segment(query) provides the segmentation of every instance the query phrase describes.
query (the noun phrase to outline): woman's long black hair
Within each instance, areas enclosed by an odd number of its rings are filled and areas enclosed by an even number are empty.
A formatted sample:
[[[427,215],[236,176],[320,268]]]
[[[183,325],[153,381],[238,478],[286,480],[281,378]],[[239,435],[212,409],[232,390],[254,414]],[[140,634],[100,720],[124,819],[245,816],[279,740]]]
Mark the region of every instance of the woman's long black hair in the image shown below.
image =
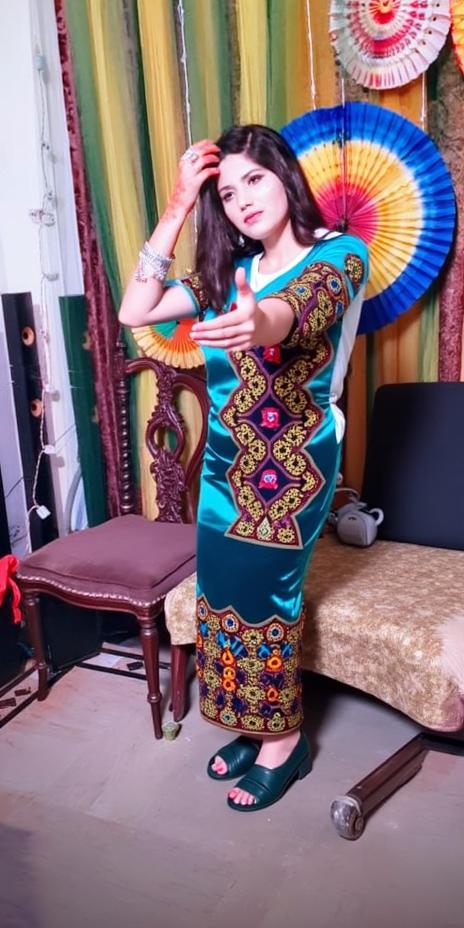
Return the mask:
[[[221,159],[230,154],[244,154],[259,165],[271,171],[281,180],[287,195],[290,220],[295,237],[303,246],[313,244],[315,240],[314,230],[324,224],[298,161],[283,137],[270,128],[255,124],[231,127],[217,141]],[[262,243],[247,237],[243,237],[227,218],[218,192],[216,178],[211,178],[203,186],[200,192],[198,239],[196,258],[196,267],[212,305],[218,312],[223,308],[234,274],[234,259],[262,251]]]

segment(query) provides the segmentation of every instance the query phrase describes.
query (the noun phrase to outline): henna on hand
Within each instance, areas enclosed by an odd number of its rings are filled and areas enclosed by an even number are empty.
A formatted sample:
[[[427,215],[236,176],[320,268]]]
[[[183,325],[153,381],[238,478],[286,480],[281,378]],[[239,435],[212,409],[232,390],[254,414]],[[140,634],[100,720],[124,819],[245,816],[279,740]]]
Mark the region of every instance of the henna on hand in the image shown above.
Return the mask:
[[[219,154],[220,150],[216,144],[209,140],[203,140],[189,147],[199,156],[194,160],[185,160],[181,159],[178,168],[174,189],[166,208],[166,213],[169,218],[179,215],[179,211],[190,212],[194,206],[200,190],[207,179],[219,175]]]

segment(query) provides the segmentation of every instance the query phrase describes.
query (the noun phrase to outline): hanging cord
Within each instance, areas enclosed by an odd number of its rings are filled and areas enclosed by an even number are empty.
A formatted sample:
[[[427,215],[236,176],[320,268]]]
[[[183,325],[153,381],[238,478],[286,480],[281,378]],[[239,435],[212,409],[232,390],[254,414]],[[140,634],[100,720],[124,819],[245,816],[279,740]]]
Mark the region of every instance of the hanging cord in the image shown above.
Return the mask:
[[[421,127],[424,132],[426,131],[427,119],[427,82],[426,71],[422,72],[421,89],[421,112],[420,117]]]
[[[340,65],[341,101],[341,134],[339,138],[339,143],[341,147],[341,175],[342,197],[342,219],[340,232],[346,231],[347,225],[347,192],[346,188],[347,180],[347,136],[346,117],[347,113],[346,104],[346,93],[344,72],[341,63]]]
[[[310,88],[312,109],[316,109],[317,104],[316,86],[314,68],[314,52],[312,36],[311,19],[310,0],[306,0],[306,13],[307,33],[309,53],[310,79]]]
[[[46,271],[44,265],[44,236],[46,228],[55,224],[54,205],[54,193],[48,175],[48,168],[46,160],[50,154],[50,145],[46,137],[46,100],[44,79],[45,59],[42,54],[36,53],[34,59],[35,69],[38,73],[40,105],[40,159],[43,187],[42,200],[40,210],[30,210],[31,219],[38,224],[38,236],[40,271],[39,332],[42,338],[43,354],[43,362],[39,435],[40,448],[35,469],[31,496],[32,504],[27,513],[28,521],[35,510],[42,519],[50,515],[48,508],[37,500],[37,490],[41,464],[44,455],[56,453],[56,447],[45,442],[45,421],[47,399],[54,393],[51,375],[50,337],[47,295],[47,283],[56,279],[58,275]]]
[[[185,13],[183,4],[183,0],[178,0],[177,7],[177,14],[179,25],[179,29],[181,48],[180,62],[182,66],[182,74],[183,78],[182,82],[184,97],[184,104],[186,115],[187,132],[188,146],[191,146],[193,141],[191,123],[191,113],[190,92],[187,63],[187,51],[185,37]],[[198,232],[197,221],[197,207],[195,206],[193,213],[193,221],[195,241],[196,246]]]

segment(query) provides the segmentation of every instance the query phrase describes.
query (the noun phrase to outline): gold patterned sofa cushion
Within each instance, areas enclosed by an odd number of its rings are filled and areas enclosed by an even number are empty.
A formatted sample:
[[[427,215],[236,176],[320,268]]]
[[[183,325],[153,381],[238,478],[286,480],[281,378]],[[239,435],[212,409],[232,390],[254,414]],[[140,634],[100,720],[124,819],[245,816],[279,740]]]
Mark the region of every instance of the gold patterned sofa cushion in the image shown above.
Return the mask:
[[[464,552],[379,541],[369,548],[356,548],[343,545],[331,534],[326,534],[317,544],[305,585],[307,615],[303,640],[303,667],[328,676],[372,694],[426,726],[438,730],[457,730],[464,725]],[[183,644],[195,641],[195,575],[191,575],[167,595],[165,604],[166,620],[173,643]]]
[[[176,645],[195,644],[197,635],[196,630],[196,572],[193,573],[166,594],[164,605],[165,620],[172,644]]]

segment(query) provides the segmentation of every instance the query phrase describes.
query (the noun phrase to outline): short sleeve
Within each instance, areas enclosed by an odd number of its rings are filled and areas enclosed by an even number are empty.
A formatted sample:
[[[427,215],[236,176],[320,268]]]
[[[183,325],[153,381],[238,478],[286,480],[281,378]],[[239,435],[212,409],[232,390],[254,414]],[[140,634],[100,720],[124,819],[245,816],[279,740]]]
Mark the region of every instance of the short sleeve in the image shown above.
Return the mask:
[[[176,286],[182,287],[188,294],[192,303],[192,315],[202,318],[209,304],[209,301],[200,276],[198,273],[194,272],[182,278],[177,278],[166,282],[165,287],[169,288]]]
[[[272,295],[287,302],[292,309],[295,317],[293,325],[283,344],[288,347],[294,347],[302,340],[306,341],[311,340],[318,334],[326,330],[343,316],[352,301],[367,278],[368,266],[367,248],[363,243],[355,239],[351,239],[355,246],[341,249],[338,239],[334,239],[333,243],[329,240],[321,253],[321,259],[312,261],[297,277],[291,280],[280,290]]]

